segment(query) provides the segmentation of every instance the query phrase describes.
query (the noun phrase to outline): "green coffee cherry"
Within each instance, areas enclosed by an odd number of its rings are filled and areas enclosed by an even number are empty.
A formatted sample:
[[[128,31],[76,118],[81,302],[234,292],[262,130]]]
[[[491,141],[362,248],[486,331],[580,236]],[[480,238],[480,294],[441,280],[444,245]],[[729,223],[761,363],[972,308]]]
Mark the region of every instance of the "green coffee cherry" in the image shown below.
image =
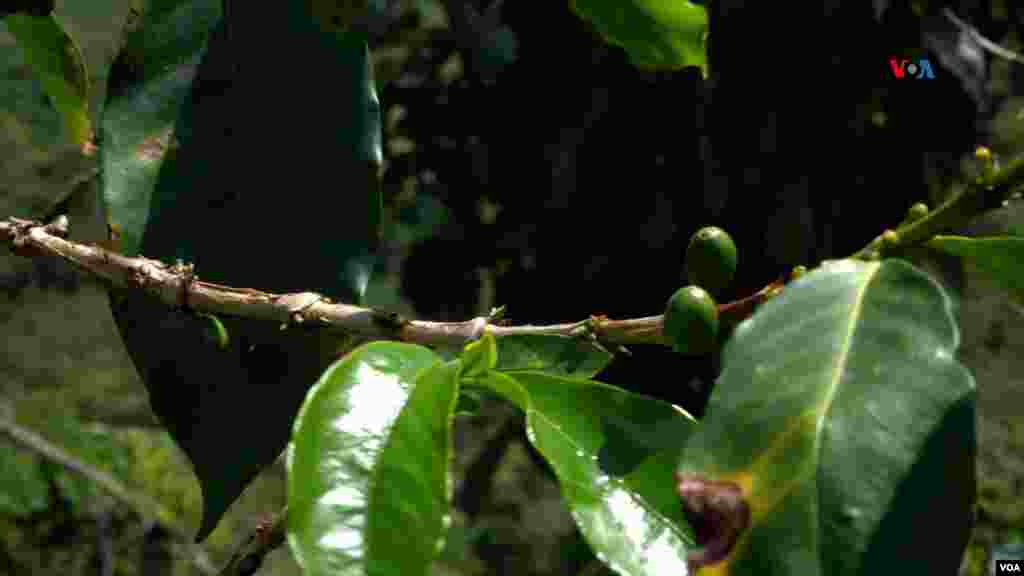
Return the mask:
[[[705,288],[711,295],[720,296],[733,280],[737,266],[738,258],[736,245],[730,235],[719,227],[703,227],[691,237],[686,254],[686,267],[689,283]]]
[[[697,355],[711,352],[716,345],[719,327],[719,318],[717,305],[711,295],[701,287],[690,285],[682,288],[675,292],[669,300],[666,307],[663,320],[663,333],[677,353]]]

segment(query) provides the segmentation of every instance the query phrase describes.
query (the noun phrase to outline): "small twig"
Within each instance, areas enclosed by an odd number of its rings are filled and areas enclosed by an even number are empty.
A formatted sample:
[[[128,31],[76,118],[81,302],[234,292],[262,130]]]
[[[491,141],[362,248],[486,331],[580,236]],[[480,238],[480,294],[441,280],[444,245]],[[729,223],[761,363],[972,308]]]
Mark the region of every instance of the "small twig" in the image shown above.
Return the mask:
[[[219,572],[217,576],[252,576],[261,566],[265,556],[285,542],[287,506],[275,516],[267,520],[261,521],[234,553],[223,569]]]
[[[131,492],[125,486],[112,476],[81,461],[34,432],[20,426],[5,416],[0,416],[0,432],[7,436],[17,444],[66,469],[85,478],[110,494],[113,498],[129,507],[133,512],[145,521],[153,521],[157,516],[153,511],[159,509],[159,505],[145,497]],[[183,529],[161,523],[188,553],[189,560],[204,574],[212,576],[216,573],[216,569],[203,551],[192,543],[192,538]]]
[[[964,227],[977,216],[1000,207],[1012,196],[1018,186],[1024,183],[1024,155],[1013,159],[992,174],[972,183],[963,191],[955,195],[920,219],[902,225],[895,229],[895,242],[885,243],[882,234],[849,258],[873,260],[914,246],[920,245],[939,234]]]
[[[1008,60],[1020,63],[1024,63],[1024,56],[1001,46],[985,37],[974,27],[958,18],[951,9],[945,7],[944,12],[945,16],[949,19],[959,28],[970,36],[983,48],[996,55]]]
[[[740,322],[752,315],[757,308],[769,299],[781,292],[784,287],[789,281],[791,277],[783,276],[772,282],[757,292],[745,298],[719,306],[719,316],[721,324],[726,327],[734,327]]]

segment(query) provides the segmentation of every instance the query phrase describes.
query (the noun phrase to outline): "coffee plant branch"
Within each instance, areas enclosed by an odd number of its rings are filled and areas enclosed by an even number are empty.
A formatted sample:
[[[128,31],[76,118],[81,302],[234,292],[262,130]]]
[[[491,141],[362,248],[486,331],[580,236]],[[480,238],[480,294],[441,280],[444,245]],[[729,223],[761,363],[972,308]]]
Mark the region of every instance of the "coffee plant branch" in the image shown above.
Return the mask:
[[[83,244],[66,240],[68,222],[65,215],[48,224],[15,218],[0,223],[0,236],[16,254],[27,257],[52,256],[64,259],[77,267],[102,279],[116,289],[141,290],[166,304],[209,314],[241,317],[275,322],[284,326],[310,326],[372,339],[400,340],[429,346],[458,347],[480,336],[485,329],[497,337],[516,334],[550,334],[593,339],[600,343],[614,345],[645,343],[667,344],[661,333],[661,315],[616,321],[596,316],[579,322],[539,326],[509,326],[485,316],[462,322],[438,322],[407,319],[392,313],[335,302],[321,295],[310,292],[275,294],[247,288],[231,287],[203,281],[196,275],[193,267],[182,263],[171,265],[143,257],[128,257],[95,244]]]
[[[155,511],[161,507],[146,497],[132,492],[119,481],[102,470],[97,469],[78,459],[31,430],[25,429],[6,417],[0,417],[0,434],[6,436],[16,444],[73,473],[82,476],[108,493],[145,521],[152,521],[159,517]],[[192,541],[192,537],[179,527],[160,522],[159,523],[176,541],[175,545],[181,554],[188,557],[191,563],[204,575],[212,576],[218,572],[208,557]]]
[[[663,315],[617,320],[595,315],[578,322],[538,326],[511,326],[497,319],[498,313],[462,322],[441,322],[406,319],[398,314],[336,302],[313,292],[278,294],[202,281],[191,264],[179,263],[172,265],[143,257],[128,257],[95,244],[81,244],[66,239],[69,222],[64,215],[47,224],[12,217],[0,224],[0,236],[16,254],[30,258],[38,255],[59,257],[119,289],[143,291],[167,305],[204,313],[277,322],[284,328],[295,326],[313,327],[369,339],[398,340],[434,347],[456,348],[481,336],[485,329],[496,337],[526,334],[546,334],[585,338],[619,352],[628,344],[669,344],[662,332]],[[988,150],[980,147],[975,156],[983,163],[983,175],[965,189],[923,217],[883,233],[851,257],[869,260],[892,255],[923,244],[938,233],[964,226],[980,214],[1003,206],[1024,180],[1024,156],[1016,157],[997,170]],[[734,325],[751,314],[758,305],[782,290],[789,278],[781,277],[749,297],[718,305],[722,324]]]

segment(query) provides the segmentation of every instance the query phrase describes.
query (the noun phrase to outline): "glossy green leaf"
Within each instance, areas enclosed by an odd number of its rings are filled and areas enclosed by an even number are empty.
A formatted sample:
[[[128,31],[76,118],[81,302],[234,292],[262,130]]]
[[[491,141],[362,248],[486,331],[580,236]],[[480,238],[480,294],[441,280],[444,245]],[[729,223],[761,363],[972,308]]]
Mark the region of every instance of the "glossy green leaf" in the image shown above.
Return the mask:
[[[95,136],[89,114],[90,90],[88,72],[80,49],[52,14],[44,17],[38,17],[25,14],[11,14],[3,20],[21,48],[26,60],[54,107],[63,117],[66,132],[71,141],[82,148],[85,153]]]
[[[693,418],[678,406],[670,405],[675,412],[669,416],[661,412],[665,405],[661,404],[647,406],[642,403],[654,400],[637,396],[643,408],[634,412],[609,412],[600,416],[600,424],[604,441],[598,453],[598,464],[604,472],[617,476],[623,476],[630,473],[647,458],[657,453],[668,450],[679,450],[681,439],[689,434],[693,426]]]
[[[498,361],[495,369],[501,372],[512,373],[526,371],[539,371],[554,375],[582,378],[591,378],[605,368],[612,361],[612,355],[591,343],[581,339],[555,335],[510,335],[497,338]]]
[[[676,407],[658,400],[637,395],[600,382],[559,377],[537,372],[522,372],[511,375],[493,371],[477,381],[514,402],[526,413],[527,437],[552,467],[559,481],[563,496],[581,532],[598,557],[617,572],[633,576],[687,574],[686,555],[694,542],[672,491],[672,471],[681,446],[695,427],[693,420]],[[608,473],[602,467],[599,454],[607,441],[602,425],[610,420],[627,421],[642,429],[645,422],[661,422],[675,431],[672,439],[678,448],[650,452],[640,466],[624,478]]]
[[[360,347],[330,367],[309,394],[297,419],[288,453],[288,540],[295,556],[308,576],[407,575],[427,574],[430,562],[440,550],[447,525],[451,491],[447,468],[451,457],[450,426],[458,390],[457,363],[443,364],[431,350],[406,343],[375,342]]]
[[[705,43],[708,32],[707,12],[704,5],[684,0],[570,0],[570,5],[579,16],[591,22],[608,42],[624,48],[635,65],[642,68],[665,69],[678,69],[689,66],[698,66],[706,76],[707,68]]]
[[[1011,293],[1018,302],[1024,304],[1024,237],[1003,237],[971,238],[956,236],[936,236],[926,244],[930,247],[951,255],[961,257],[977,266],[981,270],[987,274],[999,285]]]
[[[672,479],[681,453],[681,446],[694,428],[693,422],[686,421],[689,430],[674,437],[676,446],[649,455],[638,466],[623,477],[624,484],[633,492],[641,496],[646,503],[674,525],[681,528],[685,534],[685,540],[692,549],[694,542],[694,533],[686,518]]]
[[[827,263],[793,283],[738,326],[723,352],[723,368],[700,428],[689,439],[678,469],[681,475],[731,484],[739,489],[750,513],[748,527],[738,532],[722,561],[708,565],[698,574],[803,575],[865,575],[890,573],[896,565],[929,574],[955,574],[970,533],[975,493],[974,379],[955,358],[960,335],[952,313],[952,303],[937,282],[903,261],[866,262],[843,260]],[[707,535],[697,534],[707,553],[726,541],[713,522]],[[929,526],[927,537],[908,537]]]
[[[202,280],[275,292],[313,291],[341,301],[359,303],[368,279],[380,221],[380,117],[365,37],[325,32],[300,2],[231,3],[230,19],[221,18],[220,0],[151,0],[142,14],[132,14],[124,45],[113,65],[103,122],[103,189],[112,224],[120,231],[123,253],[140,253],[170,264],[180,259],[193,265]],[[219,317],[229,338],[226,348],[209,345],[210,320],[169,308],[136,293],[111,303],[124,342],[149,392],[151,407],[190,460],[203,490],[204,513],[197,539],[204,539],[254,476],[274,461],[287,444],[294,418],[306,394],[325,368],[352,343],[295,326],[281,332],[276,325]]]

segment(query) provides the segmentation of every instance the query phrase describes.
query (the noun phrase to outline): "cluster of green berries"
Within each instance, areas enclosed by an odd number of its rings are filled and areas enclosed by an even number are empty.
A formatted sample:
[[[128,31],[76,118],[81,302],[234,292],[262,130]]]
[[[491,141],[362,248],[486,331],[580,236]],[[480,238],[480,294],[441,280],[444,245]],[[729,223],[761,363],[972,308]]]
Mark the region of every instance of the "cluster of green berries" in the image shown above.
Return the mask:
[[[664,311],[663,332],[675,351],[684,354],[704,354],[713,350],[717,343],[719,328],[718,306],[715,297],[719,297],[733,280],[738,262],[737,248],[730,235],[719,227],[706,227],[699,230],[691,237],[686,253],[686,269],[689,285],[682,287],[671,296]]]
[[[713,351],[718,341],[719,329],[719,311],[715,297],[720,297],[734,279],[738,261],[736,245],[730,235],[720,228],[711,226],[702,228],[691,237],[686,253],[686,269],[689,285],[682,287],[673,294],[666,305],[663,321],[663,333],[676,352],[687,354],[705,354]],[[929,214],[929,207],[923,203],[917,203],[910,207],[904,220],[904,224],[922,219]],[[899,242],[899,236],[895,230],[886,230],[879,238],[883,245],[896,246]],[[789,281],[795,281],[808,272],[805,266],[797,266],[790,272]]]

